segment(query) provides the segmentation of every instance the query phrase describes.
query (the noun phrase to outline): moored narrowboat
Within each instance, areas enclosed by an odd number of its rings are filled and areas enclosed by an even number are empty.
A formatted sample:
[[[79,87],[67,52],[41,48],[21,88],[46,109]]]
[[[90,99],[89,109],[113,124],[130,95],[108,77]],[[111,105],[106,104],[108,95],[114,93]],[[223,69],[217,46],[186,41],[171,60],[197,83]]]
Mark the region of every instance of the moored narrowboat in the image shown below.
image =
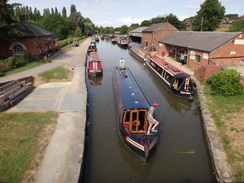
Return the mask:
[[[97,50],[96,45],[96,43],[91,42],[89,46],[88,45],[87,53],[89,56],[90,52],[93,52]]]
[[[148,58],[150,55],[150,53],[143,49],[137,46],[133,46],[129,48],[131,54],[144,63],[145,63]]]
[[[117,43],[120,47],[125,48],[127,48],[129,44],[129,41],[127,39],[121,38],[123,39],[119,39]]]
[[[91,76],[97,77],[102,75],[103,74],[102,63],[100,59],[97,51],[93,51],[95,52],[90,52],[90,54],[87,58],[87,67],[88,75]]]
[[[194,96],[194,92],[192,83],[190,75],[186,73],[174,66],[169,63],[163,59],[156,56],[152,56],[154,57],[150,57],[147,61],[146,64],[151,71],[155,74],[166,87],[168,90],[177,96],[189,99],[189,100],[193,100]]]
[[[158,140],[159,135],[158,132],[153,132],[150,134],[147,133],[149,125],[148,119],[148,111],[150,107],[150,104],[148,100],[135,79],[128,67],[121,69],[117,66],[114,70],[113,77],[113,85],[115,98],[117,109],[117,117],[118,131],[121,138],[124,143],[139,157],[144,161],[147,161],[151,152]]]

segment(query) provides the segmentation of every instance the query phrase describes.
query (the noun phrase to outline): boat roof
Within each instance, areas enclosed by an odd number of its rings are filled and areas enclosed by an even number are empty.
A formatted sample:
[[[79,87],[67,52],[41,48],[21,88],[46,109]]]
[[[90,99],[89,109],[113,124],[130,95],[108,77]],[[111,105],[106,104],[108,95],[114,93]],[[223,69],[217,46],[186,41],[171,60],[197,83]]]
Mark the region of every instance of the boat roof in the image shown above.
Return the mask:
[[[121,70],[117,67],[115,67],[115,72],[118,79],[118,84],[120,89],[120,93],[122,98],[122,100],[124,107],[125,110],[134,109],[149,109],[150,105],[149,101],[148,100],[141,89],[131,72],[129,68],[127,66],[125,70]]]
[[[100,61],[99,55],[97,51],[92,51],[94,52],[90,52],[89,61]]]
[[[157,57],[152,57],[154,58],[150,58],[151,60],[161,67],[165,69],[172,75],[177,78],[191,77],[189,76],[190,75],[186,73],[173,65],[161,58]]]
[[[137,50],[135,49],[142,51],[144,53],[149,53],[149,52],[145,50],[138,46],[132,46],[131,49],[134,50],[134,49]]]

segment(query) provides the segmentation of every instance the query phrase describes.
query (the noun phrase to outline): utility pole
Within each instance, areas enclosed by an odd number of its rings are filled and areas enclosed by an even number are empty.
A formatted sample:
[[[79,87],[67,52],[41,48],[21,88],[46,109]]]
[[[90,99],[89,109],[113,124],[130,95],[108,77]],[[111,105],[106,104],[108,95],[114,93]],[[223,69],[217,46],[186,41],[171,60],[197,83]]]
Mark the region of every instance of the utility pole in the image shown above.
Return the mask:
[[[201,23],[201,30],[202,32],[203,24],[203,20],[204,18],[202,16]]]

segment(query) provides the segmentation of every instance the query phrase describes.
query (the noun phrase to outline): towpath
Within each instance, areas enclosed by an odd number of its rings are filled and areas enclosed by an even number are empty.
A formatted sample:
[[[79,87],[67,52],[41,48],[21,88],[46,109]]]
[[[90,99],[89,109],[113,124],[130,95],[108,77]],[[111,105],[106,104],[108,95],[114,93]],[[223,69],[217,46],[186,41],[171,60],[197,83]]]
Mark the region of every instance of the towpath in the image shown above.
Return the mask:
[[[65,51],[51,60],[51,62],[32,69],[8,76],[0,78],[0,82],[3,82],[20,78],[30,75],[35,75],[60,66],[70,66],[74,68],[74,74],[71,82],[48,83],[36,87],[33,92],[29,95],[17,105],[8,110],[7,112],[25,112],[29,111],[33,112],[58,111],[59,115],[55,131],[51,140],[48,146],[37,177],[37,182],[40,183],[68,183],[74,183],[78,182],[81,168],[83,164],[83,160],[85,140],[86,116],[87,90],[85,80],[85,70],[86,52],[91,40],[89,37],[78,47],[74,47],[69,51]]]

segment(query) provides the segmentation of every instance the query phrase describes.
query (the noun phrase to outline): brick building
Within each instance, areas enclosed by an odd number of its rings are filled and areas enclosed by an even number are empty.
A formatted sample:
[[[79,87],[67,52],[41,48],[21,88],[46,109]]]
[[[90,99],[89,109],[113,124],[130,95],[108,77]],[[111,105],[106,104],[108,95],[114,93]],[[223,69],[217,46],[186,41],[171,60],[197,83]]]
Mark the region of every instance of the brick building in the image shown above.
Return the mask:
[[[150,26],[142,31],[142,37],[141,44],[142,48],[147,48],[151,51],[158,50],[158,41],[163,38],[167,36],[173,32],[176,31],[178,31],[178,29],[174,27],[174,26],[167,22],[163,23],[160,23],[154,24]]]
[[[164,52],[168,55],[178,60],[181,53],[185,55],[186,64],[195,70],[200,66],[213,65],[240,65],[244,58],[244,33],[240,32],[204,32],[182,31],[177,31],[164,38],[159,41],[159,53]]]
[[[14,41],[8,43],[4,45],[0,45],[0,56],[3,57],[15,56],[28,57],[34,59],[38,59],[42,58],[44,54],[50,54],[57,49],[58,45],[58,43],[53,34],[53,33],[50,32],[33,23],[24,23],[21,25],[21,29],[25,32],[25,35],[18,38]]]
[[[229,65],[244,65],[244,33],[240,32],[203,32],[181,31],[177,31],[164,38],[159,41],[159,48],[158,52],[163,53],[174,58],[178,61],[181,55],[183,54],[185,63],[191,68],[195,71],[195,75],[202,80],[205,80],[213,73],[220,71],[222,65],[228,66]]]

